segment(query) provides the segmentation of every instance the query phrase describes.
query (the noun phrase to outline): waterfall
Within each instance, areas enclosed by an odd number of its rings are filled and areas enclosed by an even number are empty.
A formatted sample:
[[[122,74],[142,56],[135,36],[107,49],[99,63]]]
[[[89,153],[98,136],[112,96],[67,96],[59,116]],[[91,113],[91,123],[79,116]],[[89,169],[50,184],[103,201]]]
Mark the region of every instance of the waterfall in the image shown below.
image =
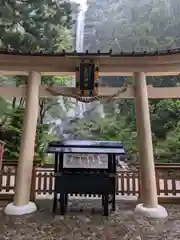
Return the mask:
[[[85,19],[85,15],[88,8],[87,1],[88,0],[76,0],[77,3],[79,3],[79,10],[77,18],[76,31],[76,51],[79,52],[83,52],[84,50],[84,35]],[[86,104],[81,102],[76,101],[75,106],[75,116],[82,118],[83,116],[83,112],[86,111]]]
[[[91,109],[95,109],[95,112],[99,114],[102,117],[104,117],[104,113],[103,104],[100,104],[98,100],[92,103],[83,103],[78,101],[73,98],[72,99],[72,100],[74,107],[68,110],[66,119],[53,120],[51,121],[52,127],[51,131],[56,133],[59,139],[64,139],[75,138],[75,135],[73,135],[72,122],[77,120],[80,118],[87,118],[87,122],[89,120],[90,116],[88,115]],[[76,19],[76,51],[79,52],[83,52],[84,50],[84,35],[86,11],[88,10],[88,7],[87,0],[70,0],[73,2],[77,2],[75,3],[79,4],[78,11]],[[74,76],[72,79],[72,85],[74,88],[76,84],[76,80]],[[63,98],[61,98],[60,103],[61,107],[65,108],[63,100]]]
[[[88,8],[87,0],[74,0],[75,2],[79,3],[79,10],[77,18],[76,37],[76,51],[79,52],[83,52],[84,50],[84,36],[85,20],[86,10],[87,12]],[[103,105],[98,102],[87,104],[88,103],[83,103],[76,101],[75,112],[75,116],[82,118],[84,113],[88,110],[92,108],[96,107],[97,111],[100,115],[102,117],[104,117],[104,112]]]
[[[85,19],[85,15],[88,8],[87,1],[88,0],[82,0],[80,1],[79,2],[79,10],[77,20],[76,37],[76,51],[79,52],[83,52],[84,48],[84,35]]]

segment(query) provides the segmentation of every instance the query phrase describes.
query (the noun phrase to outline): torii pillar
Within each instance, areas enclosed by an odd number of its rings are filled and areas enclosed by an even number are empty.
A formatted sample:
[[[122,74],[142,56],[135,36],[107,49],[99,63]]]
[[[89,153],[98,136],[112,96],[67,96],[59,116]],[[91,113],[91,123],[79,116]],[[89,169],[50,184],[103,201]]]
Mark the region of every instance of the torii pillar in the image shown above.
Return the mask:
[[[134,73],[135,98],[136,100],[136,119],[137,123],[138,143],[140,159],[141,182],[142,192],[142,203],[136,206],[135,213],[151,218],[166,218],[168,215],[166,209],[158,204],[158,200],[156,183],[155,170],[154,158],[153,153],[152,139],[150,119],[148,99],[148,94],[147,90],[146,77],[145,73],[141,72]]]
[[[16,180],[15,194],[13,203],[8,204],[5,208],[4,212],[9,215],[21,215],[30,213],[35,212],[37,208],[35,203],[29,201],[30,199],[30,194],[31,182],[33,163],[34,156],[35,140],[37,123],[39,107],[39,87],[41,82],[41,78],[40,73],[34,72],[30,72],[27,86],[26,99],[24,118],[21,140],[20,149],[20,153],[18,162],[18,166]]]

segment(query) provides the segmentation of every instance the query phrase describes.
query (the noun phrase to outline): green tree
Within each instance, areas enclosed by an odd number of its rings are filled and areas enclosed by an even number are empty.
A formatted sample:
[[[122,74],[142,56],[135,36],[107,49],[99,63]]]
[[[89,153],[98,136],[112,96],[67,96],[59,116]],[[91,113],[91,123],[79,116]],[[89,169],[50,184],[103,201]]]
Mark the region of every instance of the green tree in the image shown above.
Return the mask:
[[[156,104],[151,106],[151,119],[152,131],[158,139],[159,138],[166,138],[167,133],[175,128],[176,128],[177,124],[180,119],[180,100],[161,100]]]
[[[156,144],[154,144],[154,149],[155,159],[162,162],[170,162],[168,163],[178,162],[179,164],[180,154],[180,121],[179,121],[176,126],[176,127],[171,130],[172,131],[167,132],[166,139],[162,139],[156,142]]]
[[[0,126],[0,138],[3,139],[6,144],[5,147],[4,158],[9,160],[13,160],[18,158],[20,149],[21,133],[22,126],[23,120],[24,108],[18,107],[13,111],[6,115],[7,116],[6,121],[4,125]],[[40,160],[44,160],[45,154],[44,149],[44,145],[46,141],[48,132],[48,126],[45,124],[38,124],[37,129],[36,137],[35,152],[35,158]]]
[[[1,38],[0,47],[9,47],[15,50],[20,51],[35,51],[39,50],[48,51],[55,51],[60,50],[63,48],[68,48],[72,45],[69,45],[70,39],[70,31],[72,23],[71,14],[71,6],[69,3],[57,0],[42,0],[36,1],[28,0],[24,1],[22,0],[18,1],[14,0],[10,1],[6,0],[2,0],[0,4],[1,13],[0,18],[0,34]]]
[[[71,4],[60,0],[44,0],[36,1],[26,0],[14,1],[2,0],[0,3],[0,48],[7,48],[23,52],[45,51],[46,52],[59,51],[63,49],[72,49],[71,34],[72,21],[71,16]],[[5,153],[7,157],[17,159],[19,152],[21,129],[22,122],[23,120],[24,98],[18,99],[13,97],[12,104],[12,111],[8,114],[5,117],[1,123],[1,138],[6,141],[6,145]],[[52,108],[57,107],[55,112],[60,112],[59,99],[51,99],[41,98],[39,101],[39,105],[40,111],[37,130],[36,145],[36,157],[43,158],[43,147],[46,142],[46,138],[48,129],[45,121],[47,114]],[[3,84],[7,84],[7,82],[12,86],[18,87],[24,84],[27,84],[28,76],[16,76],[11,78],[10,77],[1,79]],[[61,80],[57,77],[53,77],[50,76],[41,78],[42,84],[52,84]],[[48,114],[52,116],[52,112]]]
[[[33,1],[29,0],[25,1],[11,1],[3,0],[0,4],[1,13],[0,18],[0,32],[1,38],[0,47],[9,47],[12,49],[20,51],[36,51],[40,50],[47,51],[59,51],[60,49],[72,47],[71,42],[71,38],[70,34],[72,25],[71,12],[71,4],[67,2],[59,1],[47,0]],[[53,106],[58,105],[58,99],[40,99],[39,106],[40,104],[40,122],[42,123],[47,111]],[[6,82],[10,80],[10,84],[18,87],[23,84],[27,84],[27,76],[16,76],[12,78],[6,78]],[[58,81],[57,76],[56,78],[49,76],[47,77],[42,77],[42,84],[51,84]],[[20,99],[13,98],[12,108],[19,106],[24,107],[24,99]]]

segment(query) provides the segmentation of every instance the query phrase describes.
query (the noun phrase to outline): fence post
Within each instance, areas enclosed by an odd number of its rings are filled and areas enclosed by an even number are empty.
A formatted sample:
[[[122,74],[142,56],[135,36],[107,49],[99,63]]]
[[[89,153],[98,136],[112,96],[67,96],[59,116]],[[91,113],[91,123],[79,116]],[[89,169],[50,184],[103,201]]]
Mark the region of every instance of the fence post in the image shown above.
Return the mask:
[[[4,152],[4,147],[5,143],[4,142],[0,140],[0,171],[2,168],[2,164]]]
[[[30,195],[30,201],[33,201],[33,203],[36,199],[36,165],[35,164],[33,165],[32,174],[31,186]]]
[[[118,194],[119,194],[119,175],[117,174],[115,178],[115,193]]]
[[[138,202],[142,202],[143,198],[142,194],[142,190],[141,177],[141,172],[139,167],[138,172],[138,191],[139,193],[138,198]]]

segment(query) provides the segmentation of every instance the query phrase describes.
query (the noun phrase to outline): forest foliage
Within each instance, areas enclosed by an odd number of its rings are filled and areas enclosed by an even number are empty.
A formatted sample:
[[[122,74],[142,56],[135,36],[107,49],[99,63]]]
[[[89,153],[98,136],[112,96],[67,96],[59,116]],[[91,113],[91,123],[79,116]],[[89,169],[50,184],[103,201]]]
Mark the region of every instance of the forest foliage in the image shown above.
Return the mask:
[[[96,1],[89,1],[89,7],[87,13],[85,32],[85,48],[91,52],[100,49],[101,52],[108,52],[110,48],[114,53],[138,51],[150,51],[171,49],[180,47],[180,4],[179,0],[125,0],[120,1],[116,0],[98,0]],[[180,121],[179,99],[175,100],[170,99],[168,100],[150,100],[149,104],[151,119],[151,126],[153,139],[154,153],[156,161],[171,162],[180,162],[179,149],[180,137],[179,133]],[[113,105],[112,103],[104,105],[105,117],[103,120],[95,119],[93,123],[82,123],[83,128],[86,129],[86,125],[93,126],[92,130],[96,136],[107,139],[116,139],[120,140],[124,143],[128,153],[136,159],[138,158],[136,125],[135,116],[135,102],[132,100],[122,100]],[[173,76],[147,77],[147,84],[151,84],[155,87],[180,87],[180,75]],[[104,77],[100,79],[103,85],[117,87],[126,83],[130,80],[130,84],[133,84],[133,80],[126,77]],[[82,133],[82,127],[77,126],[81,129]],[[114,108],[111,106],[117,106]]]
[[[44,51],[45,52],[59,51],[63,49],[72,49],[72,44],[71,31],[73,22],[71,15],[71,4],[60,0],[43,0],[35,1],[27,0],[13,1],[4,0],[0,2],[0,48],[24,52]],[[23,115],[25,104],[25,99],[23,98],[19,99],[14,97],[12,100],[8,100],[0,99],[0,120],[0,137],[5,143],[5,150],[4,157],[7,159],[17,159],[19,154],[21,130],[23,121]],[[43,160],[45,155],[44,148],[46,141],[50,140],[52,137],[48,135],[49,129],[47,120],[55,117],[51,115],[54,113],[59,117],[62,109],[59,105],[59,98],[54,98],[50,99],[46,98],[41,98],[39,101],[39,113],[36,140],[35,158]],[[1,86],[12,87],[19,87],[27,83],[27,76],[17,76],[11,77],[1,76],[0,80]],[[67,77],[43,76],[41,79],[41,83],[46,85],[56,83],[62,84],[67,82]]]

